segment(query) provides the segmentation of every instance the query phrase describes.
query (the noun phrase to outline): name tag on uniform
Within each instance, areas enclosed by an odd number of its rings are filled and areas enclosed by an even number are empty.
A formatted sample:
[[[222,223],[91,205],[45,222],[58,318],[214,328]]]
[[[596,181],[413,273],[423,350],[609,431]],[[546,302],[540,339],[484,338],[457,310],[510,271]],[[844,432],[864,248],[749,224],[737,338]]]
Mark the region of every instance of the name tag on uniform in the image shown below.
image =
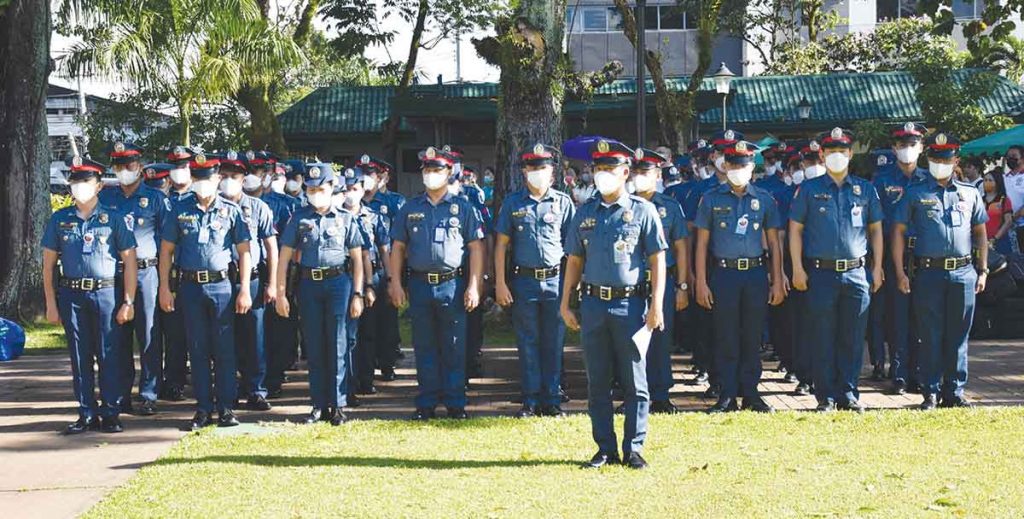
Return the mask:
[[[950,212],[951,218],[951,223],[953,227],[960,227],[963,223],[963,212],[957,208]]]
[[[852,207],[851,211],[852,225],[856,228],[863,227],[863,221],[862,206],[856,205]]]
[[[82,253],[87,255],[93,253],[94,249],[95,239],[95,235],[90,232],[83,235],[83,242]]]
[[[435,228],[434,239],[434,243],[444,243],[446,235],[446,230],[444,226],[439,226]]]
[[[197,242],[200,244],[208,244],[210,236],[209,230],[206,226],[199,228]]]
[[[740,235],[744,235],[747,233],[749,222],[748,216],[745,214],[740,218],[738,218],[735,230],[735,234]]]

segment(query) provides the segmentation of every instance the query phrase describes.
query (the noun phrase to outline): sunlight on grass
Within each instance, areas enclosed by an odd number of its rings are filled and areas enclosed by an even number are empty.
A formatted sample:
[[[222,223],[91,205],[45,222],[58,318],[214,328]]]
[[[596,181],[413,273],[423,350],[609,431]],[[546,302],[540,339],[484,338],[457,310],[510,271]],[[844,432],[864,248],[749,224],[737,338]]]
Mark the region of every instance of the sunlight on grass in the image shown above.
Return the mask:
[[[593,454],[587,417],[578,415],[562,420],[490,418],[460,422],[436,421],[425,424],[395,421],[360,421],[336,428],[285,426],[276,435],[228,436],[212,430],[187,437],[164,458],[142,469],[133,479],[90,511],[86,517],[208,517],[213,510],[227,510],[240,517],[354,516],[359,517],[671,517],[862,516],[895,517],[935,516],[1014,516],[1024,509],[1024,444],[1018,440],[1024,425],[1024,409],[943,410],[929,414],[907,411],[872,412],[866,415],[787,413],[770,416],[743,413],[714,417],[697,414],[653,417],[646,456],[653,466],[642,473],[615,466],[596,471],[582,471],[575,465]]]
[[[63,327],[59,325],[54,325],[40,321],[25,328],[26,340],[25,355],[46,354],[60,353],[66,351],[66,345]]]

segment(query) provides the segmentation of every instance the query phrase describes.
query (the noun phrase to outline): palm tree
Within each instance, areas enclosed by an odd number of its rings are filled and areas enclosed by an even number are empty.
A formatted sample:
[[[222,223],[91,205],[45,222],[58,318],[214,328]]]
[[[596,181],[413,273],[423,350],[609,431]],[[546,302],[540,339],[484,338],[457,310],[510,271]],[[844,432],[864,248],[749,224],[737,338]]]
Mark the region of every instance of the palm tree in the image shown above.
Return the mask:
[[[281,71],[303,63],[305,59],[299,46],[269,25],[256,0],[61,0],[57,15],[59,31],[79,39],[61,63],[62,73],[69,75],[93,75],[142,87],[173,101],[178,113],[182,130],[181,142],[190,146],[190,116],[203,105],[221,102],[235,94],[243,84],[270,84],[278,78]]]

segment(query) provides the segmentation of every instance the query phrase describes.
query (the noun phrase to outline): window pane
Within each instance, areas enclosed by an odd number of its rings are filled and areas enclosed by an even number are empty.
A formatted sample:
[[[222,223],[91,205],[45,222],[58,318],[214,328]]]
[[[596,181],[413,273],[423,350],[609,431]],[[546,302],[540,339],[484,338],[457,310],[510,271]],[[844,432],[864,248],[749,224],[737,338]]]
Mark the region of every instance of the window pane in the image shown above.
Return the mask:
[[[579,32],[579,23],[577,20],[573,20],[576,14],[576,7],[568,7],[566,10],[566,18],[565,23],[567,32]]]
[[[687,10],[684,14],[685,29],[697,29],[698,23],[698,12],[695,10]]]
[[[660,26],[662,30],[680,30],[684,28],[684,16],[681,10],[673,6],[660,6]]]
[[[659,16],[658,11],[658,7],[645,7],[645,26],[647,30],[658,30],[658,20]]]
[[[974,18],[974,4],[973,0],[953,0],[952,8],[956,18]]]
[[[606,8],[584,8],[582,13],[583,15],[583,30],[586,32],[605,32],[607,29],[606,16],[607,12]]]
[[[622,24],[622,17],[617,7],[611,7],[607,9],[608,11],[608,31],[621,31],[623,27]]]
[[[913,17],[917,16],[917,0],[900,0],[900,18]]]
[[[888,20],[895,20],[898,16],[898,0],[877,0],[876,5],[876,21],[881,22]]]

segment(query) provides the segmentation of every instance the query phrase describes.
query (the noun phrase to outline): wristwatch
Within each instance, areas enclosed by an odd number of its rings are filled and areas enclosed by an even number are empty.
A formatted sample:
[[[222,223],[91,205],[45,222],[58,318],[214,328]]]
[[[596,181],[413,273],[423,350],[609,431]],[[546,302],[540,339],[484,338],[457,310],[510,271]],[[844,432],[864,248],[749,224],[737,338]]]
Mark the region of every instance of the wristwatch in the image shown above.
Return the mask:
[[[977,269],[977,271],[979,274],[983,274],[987,275],[990,273],[990,269],[986,267],[984,268]]]
[[[364,296],[363,292],[359,291],[357,291],[353,293],[354,298],[355,297],[358,297],[363,298]]]
[[[683,282],[676,284],[676,287],[680,290],[687,291],[689,287],[687,282]]]
[[[125,300],[124,302],[123,300],[123,305],[130,306],[128,307],[134,306],[134,301]]]

